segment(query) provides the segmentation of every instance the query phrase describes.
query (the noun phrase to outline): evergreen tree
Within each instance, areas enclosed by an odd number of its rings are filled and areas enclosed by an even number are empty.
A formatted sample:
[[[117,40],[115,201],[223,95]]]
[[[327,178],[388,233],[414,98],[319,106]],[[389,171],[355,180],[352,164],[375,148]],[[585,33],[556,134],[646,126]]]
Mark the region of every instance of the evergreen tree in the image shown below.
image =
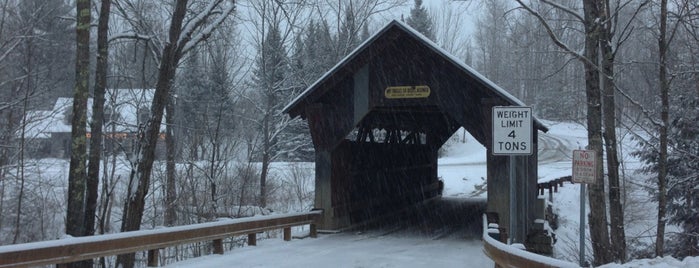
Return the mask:
[[[681,257],[699,255],[699,190],[697,186],[699,182],[699,96],[681,102],[683,107],[694,107],[687,109],[681,109],[670,125],[669,138],[674,150],[668,150],[668,194],[668,208],[669,222],[681,226],[682,232],[677,234],[680,245],[674,252]]]
[[[204,113],[209,101],[213,96],[208,95],[207,77],[205,67],[200,50],[193,50],[187,60],[183,67],[181,78],[178,81],[177,91],[176,120],[178,125],[183,127],[178,128],[176,136],[180,137],[184,141],[189,141],[186,143],[180,143],[180,147],[177,151],[181,151],[182,157],[189,160],[197,160],[201,159],[204,131],[203,124],[191,124],[187,122],[203,122]]]
[[[699,98],[695,96],[684,99],[680,95],[676,101],[681,104],[672,108],[674,116],[668,128],[667,185],[667,210],[668,222],[679,226],[682,231],[674,235],[677,239],[670,239],[667,250],[680,257],[699,255],[699,189],[695,186],[699,184]],[[644,162],[643,172],[647,174],[656,174],[659,170],[659,156],[660,156],[658,135],[654,134],[649,141],[637,138],[642,149],[633,153]],[[651,193],[657,195],[657,189],[651,189]],[[655,178],[651,178],[648,183],[654,183]]]
[[[293,76],[292,91],[287,100],[287,104],[290,98],[299,94],[313,83],[332,67],[335,62],[335,56],[336,50],[333,46],[333,41],[326,22],[311,21],[308,25],[305,31],[296,36],[295,44],[290,66]],[[313,161],[314,157],[314,150],[312,142],[310,138],[307,122],[296,119],[290,121],[288,127],[281,133],[282,139],[289,141],[282,144],[280,148],[281,153],[280,158],[289,161]]]
[[[361,31],[360,37],[361,41],[363,41],[367,40],[370,36],[368,25],[368,23],[364,23],[362,27],[362,33]]]
[[[301,84],[304,89],[309,86],[318,79],[335,64],[335,58],[332,38],[329,29],[328,25],[325,21],[321,22],[317,22],[311,21],[301,40],[298,58],[299,63],[294,67],[301,69],[294,72],[300,73]]]
[[[414,5],[410,12],[410,14],[405,21],[409,25],[419,32],[421,33],[431,40],[435,42],[435,36],[433,27],[434,23],[426,8],[422,6],[422,0],[414,0]]]

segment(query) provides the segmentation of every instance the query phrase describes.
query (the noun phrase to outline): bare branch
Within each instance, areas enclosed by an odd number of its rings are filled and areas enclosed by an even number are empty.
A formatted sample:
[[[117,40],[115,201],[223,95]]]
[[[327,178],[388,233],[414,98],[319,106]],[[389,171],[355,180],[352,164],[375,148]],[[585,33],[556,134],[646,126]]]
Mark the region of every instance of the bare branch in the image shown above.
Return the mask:
[[[596,66],[598,70],[599,68],[596,63],[593,62],[585,57],[580,53],[574,51],[561,41],[557,35],[553,31],[550,26],[546,21],[541,14],[534,10],[526,4],[525,4],[520,0],[516,0],[521,6],[531,14],[537,18],[545,29],[555,45],[559,47],[572,56],[586,64],[588,64],[591,66]]]
[[[113,35],[109,37],[108,42],[110,42],[123,39],[129,39],[144,40],[149,41],[154,37],[151,35],[146,35],[135,33],[119,33]]]
[[[214,30],[220,25],[221,25],[228,16],[235,11],[235,6],[234,1],[231,0],[231,3],[221,11],[215,19],[208,25],[202,29],[195,35],[192,37],[190,37],[193,32],[183,32],[183,36],[189,37],[184,39],[181,38],[178,45],[181,49],[181,53],[185,54],[195,46],[202,41],[209,37]],[[212,10],[206,9],[210,12],[205,16],[201,17],[197,17],[201,19],[201,22],[193,22],[198,25],[197,27],[201,26],[203,22],[207,20],[209,16],[218,13]],[[216,6],[224,0],[219,0],[211,3],[217,2]],[[215,8],[215,6],[210,5],[211,8]],[[192,28],[191,31],[195,31],[195,28]]]
[[[585,21],[584,17],[576,12],[576,11],[571,9],[571,8],[564,6],[558,3],[547,0],[541,0],[541,2],[545,3],[554,7],[568,14],[573,16],[579,20],[579,22],[584,23]],[[516,1],[520,2],[521,5],[521,1]]]

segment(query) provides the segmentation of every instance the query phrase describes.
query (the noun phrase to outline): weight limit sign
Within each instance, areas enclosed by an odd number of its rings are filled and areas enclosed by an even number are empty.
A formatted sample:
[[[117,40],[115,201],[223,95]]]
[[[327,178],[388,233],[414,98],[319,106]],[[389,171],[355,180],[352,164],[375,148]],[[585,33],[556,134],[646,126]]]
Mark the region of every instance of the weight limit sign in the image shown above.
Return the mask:
[[[493,123],[493,136],[492,151],[493,155],[531,155],[533,146],[532,136],[533,126],[533,119],[531,107],[506,106],[495,106],[492,111]]]

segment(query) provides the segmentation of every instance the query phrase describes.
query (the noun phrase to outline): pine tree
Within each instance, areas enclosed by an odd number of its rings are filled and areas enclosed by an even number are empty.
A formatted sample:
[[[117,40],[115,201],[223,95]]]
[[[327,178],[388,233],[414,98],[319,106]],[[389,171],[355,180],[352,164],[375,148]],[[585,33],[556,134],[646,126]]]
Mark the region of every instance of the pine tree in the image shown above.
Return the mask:
[[[680,257],[691,256],[696,256],[699,252],[699,191],[695,185],[699,185],[699,97],[686,98],[678,97],[675,102],[681,104],[673,107],[673,117],[668,128],[668,151],[666,173],[667,191],[666,195],[668,223],[674,224],[680,227],[682,231],[674,235],[677,239],[668,239],[667,250]],[[660,156],[658,136],[656,132],[649,140],[642,140],[638,138],[641,150],[632,153],[641,159],[644,164],[642,171],[647,174],[656,174],[659,170]],[[657,189],[652,189],[650,194],[658,195]],[[652,183],[656,180],[651,178],[648,183]]]
[[[422,0],[414,0],[414,5],[410,12],[410,16],[407,17],[406,22],[409,25],[419,32],[421,33],[431,40],[435,42],[435,35],[433,27],[434,23],[426,8],[422,6]]]
[[[363,41],[367,40],[370,36],[368,25],[368,23],[364,23],[362,27],[362,33],[361,31],[360,37],[361,41]]]
[[[669,222],[681,227],[682,231],[677,235],[680,246],[674,252],[680,257],[699,255],[699,190],[697,186],[699,182],[699,96],[678,102],[682,104],[670,126],[669,137],[673,149],[669,151],[667,173],[668,192],[667,193]],[[687,109],[682,107],[694,107]]]
[[[326,21],[318,22],[311,21],[302,35],[298,37],[296,44],[296,51],[294,55],[294,73],[297,74],[297,78],[304,89],[309,86],[319,78],[335,64],[335,58],[332,38]]]

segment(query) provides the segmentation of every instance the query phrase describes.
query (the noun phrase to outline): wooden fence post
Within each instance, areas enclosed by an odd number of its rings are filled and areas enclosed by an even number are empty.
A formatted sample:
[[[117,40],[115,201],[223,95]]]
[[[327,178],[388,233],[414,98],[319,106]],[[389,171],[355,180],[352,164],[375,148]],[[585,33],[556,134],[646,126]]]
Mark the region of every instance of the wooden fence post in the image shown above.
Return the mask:
[[[256,246],[256,233],[251,233],[249,234],[248,235],[248,246]]]
[[[147,266],[150,267],[158,267],[159,265],[159,254],[160,250],[158,249],[154,249],[152,250],[148,250],[147,255]]]
[[[310,223],[310,237],[313,238],[317,238],[317,228],[316,224],[312,223],[311,225]]]
[[[291,239],[291,228],[289,227],[287,227],[283,229],[283,235],[284,241],[290,241]]]
[[[214,254],[218,254],[220,255],[224,254],[223,243],[222,244],[222,239],[217,239],[213,240],[213,252]]]

